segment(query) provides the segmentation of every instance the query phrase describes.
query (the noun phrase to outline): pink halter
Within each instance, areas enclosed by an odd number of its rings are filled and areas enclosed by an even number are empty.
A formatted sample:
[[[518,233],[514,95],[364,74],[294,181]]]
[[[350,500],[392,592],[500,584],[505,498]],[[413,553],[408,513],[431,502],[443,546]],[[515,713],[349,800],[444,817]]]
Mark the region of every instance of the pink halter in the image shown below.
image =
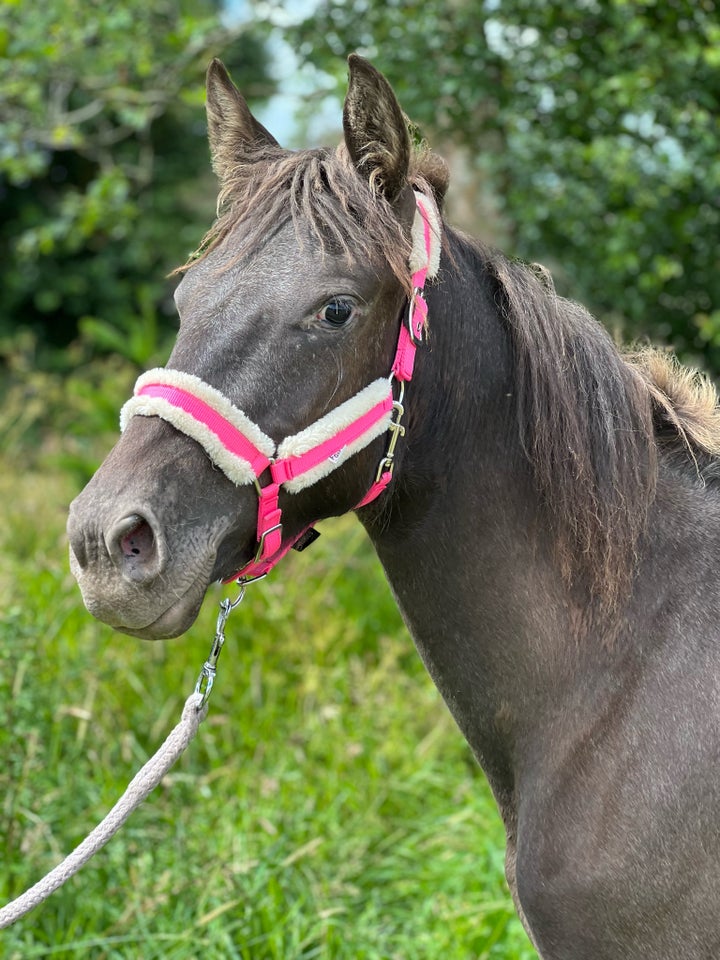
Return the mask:
[[[248,581],[266,575],[291,548],[303,549],[317,537],[312,524],[283,544],[279,495],[282,488],[293,494],[318,481],[386,431],[390,433],[387,450],[379,464],[374,482],[355,510],[375,500],[392,480],[396,443],[406,430],[402,423],[405,384],[412,379],[417,344],[421,341],[427,318],[427,306],[424,296],[425,279],[435,276],[439,267],[440,221],[435,206],[425,195],[415,192],[417,210],[412,233],[413,245],[410,261],[413,290],[406,321],[401,326],[390,377],[377,380],[296,435],[287,438],[278,445],[219,391],[192,374],[160,367],[143,374],[136,383],[133,396],[124,406],[119,420],[123,431],[132,415],[159,416],[201,444],[212,461],[237,485],[253,483],[258,493],[257,548],[256,557],[226,581]],[[258,479],[269,468],[270,482],[261,487]],[[393,380],[399,382],[399,397],[393,398]]]

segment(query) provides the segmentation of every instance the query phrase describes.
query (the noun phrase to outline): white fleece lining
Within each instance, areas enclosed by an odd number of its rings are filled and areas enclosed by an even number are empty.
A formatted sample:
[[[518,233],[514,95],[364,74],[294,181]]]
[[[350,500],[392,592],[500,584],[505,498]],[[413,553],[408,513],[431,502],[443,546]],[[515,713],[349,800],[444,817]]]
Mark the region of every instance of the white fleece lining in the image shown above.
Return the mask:
[[[411,232],[412,242],[412,249],[409,260],[410,269],[413,273],[427,265],[429,278],[434,278],[439,270],[441,241],[441,223],[438,211],[434,201],[425,194],[415,191],[416,198],[422,201],[429,225],[430,231],[430,248],[429,255],[426,250],[424,232],[424,220],[419,208],[416,210]]]
[[[236,428],[266,457],[271,458],[275,451],[275,443],[252,421],[217,390],[194,375],[181,371],[156,368],[140,376],[135,384],[135,395],[125,403],[120,414],[120,428],[123,432],[132,416],[157,416],[165,420],[200,444],[211,460],[235,485],[245,485],[255,481],[255,474],[250,462],[226,449],[216,434],[207,426],[185,411],[160,397],[138,396],[138,391],[150,384],[159,384],[185,390],[204,402]]]
[[[278,460],[303,454],[336,435],[388,397],[390,388],[389,379],[380,378],[299,433],[283,440],[278,449]],[[388,430],[393,414],[392,408],[387,414],[353,442],[344,446],[336,455],[298,477],[283,484],[283,488],[290,493],[296,493],[316,482],[336,469],[350,457]]]
[[[240,432],[262,453],[269,458],[273,456],[275,451],[275,442],[262,431],[260,427],[235,406],[219,391],[196,376],[183,371],[161,368],[156,368],[145,373],[138,378],[134,391],[136,395],[142,387],[155,383],[178,388],[187,391],[210,406]],[[127,418],[123,419],[125,408],[121,412],[121,431],[125,429]],[[151,398],[136,398],[146,401]]]
[[[201,445],[209,458],[233,483],[239,486],[252,483],[256,478],[250,462],[227,450],[212,430],[183,410],[173,405],[163,398],[141,396],[130,398],[123,407],[121,413],[121,422],[123,430],[132,416],[157,416],[165,420],[178,430],[190,437]]]

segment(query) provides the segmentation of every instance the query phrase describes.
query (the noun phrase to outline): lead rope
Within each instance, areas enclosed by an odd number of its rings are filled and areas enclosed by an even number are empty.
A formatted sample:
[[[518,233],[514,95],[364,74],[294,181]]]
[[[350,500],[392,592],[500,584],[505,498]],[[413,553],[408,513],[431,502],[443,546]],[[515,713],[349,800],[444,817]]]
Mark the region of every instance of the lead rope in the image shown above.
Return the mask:
[[[135,810],[151,793],[189,745],[208,712],[207,702],[215,679],[218,658],[223,647],[225,623],[230,613],[243,599],[246,585],[241,583],[239,596],[233,601],[226,599],[221,602],[215,634],[209,655],[200,672],[194,691],[186,700],[180,720],[161,746],[134,777],[121,797],[104,818],[72,852],[43,878],[0,910],[0,929],[8,927],[41,903],[76,873],[110,840]]]

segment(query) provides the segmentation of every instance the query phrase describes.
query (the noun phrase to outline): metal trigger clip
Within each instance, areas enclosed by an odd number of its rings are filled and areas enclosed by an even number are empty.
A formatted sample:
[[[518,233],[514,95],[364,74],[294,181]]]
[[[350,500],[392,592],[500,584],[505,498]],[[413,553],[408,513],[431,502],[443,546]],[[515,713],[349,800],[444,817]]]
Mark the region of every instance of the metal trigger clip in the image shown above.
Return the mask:
[[[227,597],[220,602],[220,608],[217,619],[215,633],[209,654],[202,667],[195,686],[195,694],[201,694],[202,699],[198,706],[198,710],[203,709],[206,705],[213,687],[217,671],[217,663],[225,641],[225,624],[230,614],[244,599],[246,584],[239,580],[240,592],[233,602]]]

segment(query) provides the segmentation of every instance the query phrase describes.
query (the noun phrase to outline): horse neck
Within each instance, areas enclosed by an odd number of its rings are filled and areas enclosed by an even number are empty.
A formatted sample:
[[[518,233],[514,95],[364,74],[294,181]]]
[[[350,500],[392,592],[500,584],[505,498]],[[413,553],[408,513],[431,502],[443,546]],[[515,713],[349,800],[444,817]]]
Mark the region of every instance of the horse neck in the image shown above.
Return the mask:
[[[568,598],[542,521],[540,500],[520,440],[513,387],[511,347],[495,304],[493,284],[478,271],[475,256],[461,243],[452,243],[456,266],[446,269],[446,279],[429,293],[430,337],[418,359],[416,376],[407,390],[408,432],[390,502],[362,516],[407,624],[429,672],[499,792],[507,778],[509,745],[497,738],[497,717],[540,709],[528,691],[541,690],[550,698],[558,675],[551,665],[553,649],[568,617]]]

